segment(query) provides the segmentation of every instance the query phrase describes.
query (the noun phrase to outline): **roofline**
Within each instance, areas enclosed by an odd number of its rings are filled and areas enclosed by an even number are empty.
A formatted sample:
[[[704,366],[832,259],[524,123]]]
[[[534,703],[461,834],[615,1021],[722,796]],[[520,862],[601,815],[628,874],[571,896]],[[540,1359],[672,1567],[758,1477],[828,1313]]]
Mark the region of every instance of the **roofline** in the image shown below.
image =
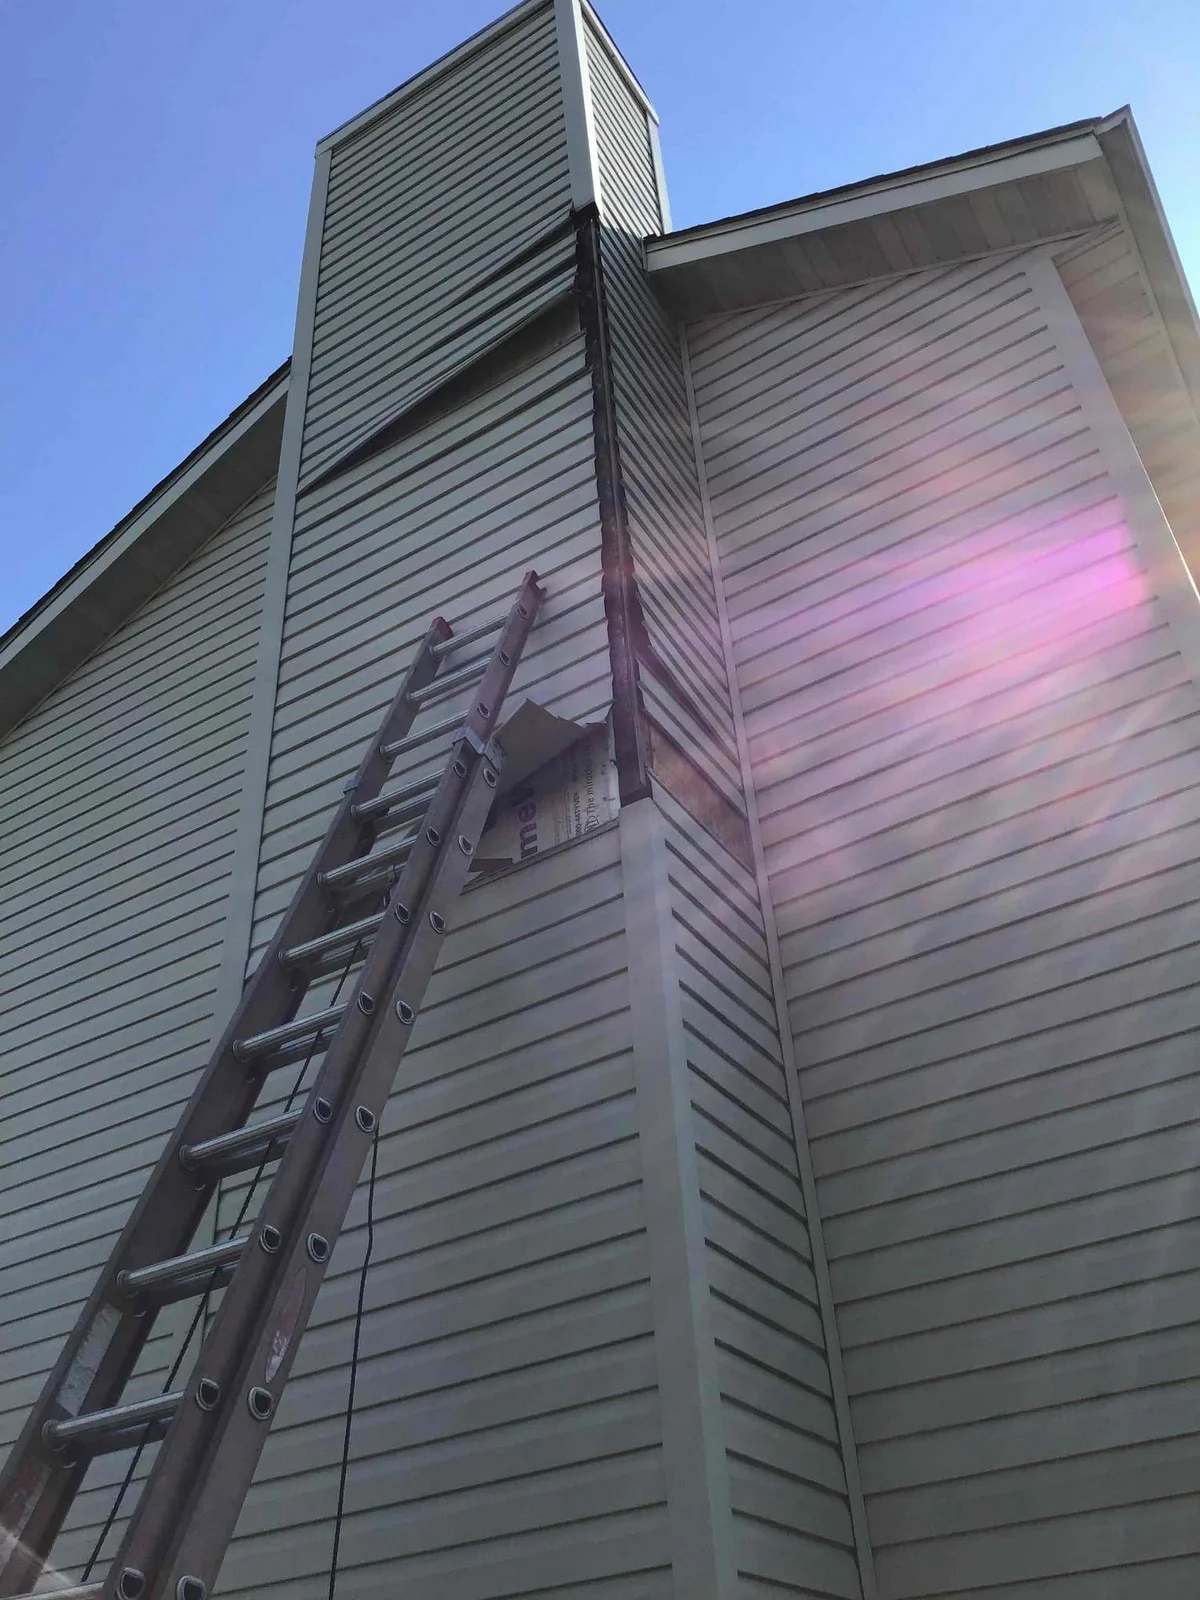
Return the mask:
[[[528,15],[552,5],[554,0],[521,0],[518,4],[487,25],[318,140],[316,153],[348,141],[388,114],[397,106],[420,92],[519,24]]]
[[[936,161],[645,240],[646,265],[652,279],[657,274],[718,256],[813,233],[998,184],[1101,160],[1111,176],[1125,224],[1140,257],[1148,290],[1156,304],[1182,378],[1200,418],[1200,319],[1147,160],[1130,106],[1126,106],[1106,116],[1073,122],[1024,138],[972,150],[949,160]]]
[[[284,362],[0,637],[0,738],[10,730],[127,619],[237,508],[275,474],[290,362]]]
[[[664,270],[762,243],[769,243],[951,196],[992,183],[1032,176],[1102,156],[1098,133],[1102,123],[1088,118],[1020,139],[974,149],[954,158],[926,163],[648,239],[646,245],[650,270]]]

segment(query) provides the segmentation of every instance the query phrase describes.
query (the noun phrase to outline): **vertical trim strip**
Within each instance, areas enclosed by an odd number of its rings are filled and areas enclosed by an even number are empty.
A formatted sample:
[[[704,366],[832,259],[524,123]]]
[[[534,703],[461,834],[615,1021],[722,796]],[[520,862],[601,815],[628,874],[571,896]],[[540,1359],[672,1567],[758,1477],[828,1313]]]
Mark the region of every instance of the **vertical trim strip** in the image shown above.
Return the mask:
[[[242,789],[221,963],[215,997],[216,1033],[220,1032],[240,996],[249,955],[284,622],[301,451],[313,342],[318,277],[330,172],[331,151],[324,149],[317,153],[300,280],[293,351],[272,522]]]
[[[685,1600],[734,1600],[738,1591],[735,1540],[713,1335],[709,1319],[709,1297],[699,1179],[694,1140],[662,817],[652,797],[621,810],[619,816],[638,1127],[650,1257],[655,1348],[661,1409],[674,1594]]]
[[[1112,482],[1123,504],[1127,528],[1143,565],[1150,586],[1162,604],[1176,646],[1193,681],[1200,685],[1200,595],[1096,356],[1048,249],[1031,256],[1024,263],[1025,274],[1063,361],[1085,420],[1095,437]]]
[[[576,289],[581,323],[585,338],[586,361],[592,380],[596,476],[601,538],[602,581],[612,671],[614,752],[621,806],[629,805],[650,795],[650,750],[641,707],[637,645],[645,630],[640,611],[619,451],[615,399],[601,253],[600,220],[594,204],[576,213],[577,270]]]
[[[600,203],[601,193],[597,149],[583,21],[579,0],[554,0],[560,81],[565,119],[572,204],[576,209]]]
[[[665,234],[672,231],[671,213],[658,123],[655,118],[647,116],[647,128],[658,201],[658,206],[660,217],[660,233]]]
[[[794,1042],[786,1006],[783,969],[763,845],[730,625],[713,519],[685,324],[680,326],[680,346],[701,502],[718,611],[755,872],[762,916],[799,1173],[806,1212],[833,1402],[847,1487],[847,1495],[864,1600],[877,1600],[878,1591],[843,1363],[834,1300],[798,1076]]]

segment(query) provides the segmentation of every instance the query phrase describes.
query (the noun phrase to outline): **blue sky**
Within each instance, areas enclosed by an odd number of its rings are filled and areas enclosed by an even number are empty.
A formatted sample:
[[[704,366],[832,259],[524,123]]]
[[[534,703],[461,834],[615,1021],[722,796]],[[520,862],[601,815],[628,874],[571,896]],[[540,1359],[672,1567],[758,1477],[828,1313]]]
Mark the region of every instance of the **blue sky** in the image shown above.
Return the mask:
[[[503,0],[336,0],[0,0],[0,538],[4,559],[0,627],[5,628],[288,354],[315,140],[505,9]],[[601,13],[658,108],[676,227],[710,219],[1132,104],[1186,269],[1200,286],[1200,208],[1195,191],[1200,140],[1200,5],[1193,0],[934,0],[744,1],[606,0]]]

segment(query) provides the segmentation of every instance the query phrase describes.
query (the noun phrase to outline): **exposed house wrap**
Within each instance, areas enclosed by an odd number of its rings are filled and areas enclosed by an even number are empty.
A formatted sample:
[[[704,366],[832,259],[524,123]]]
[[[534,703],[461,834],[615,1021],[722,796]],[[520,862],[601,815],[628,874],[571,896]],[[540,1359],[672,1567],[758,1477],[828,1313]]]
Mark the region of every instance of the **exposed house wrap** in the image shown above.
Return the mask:
[[[1197,1428],[1192,925],[1197,897],[1198,602],[1175,541],[1195,559],[1198,330],[1130,119],[1118,116],[672,235],[652,108],[594,14],[577,0],[531,0],[320,143],[291,361],[0,644],[0,950],[7,1008],[0,1135],[0,1429],[12,1439],[214,1033],[266,942],[429,617],[467,629],[495,613],[531,566],[549,593],[510,697],[522,778],[499,803],[384,1119],[342,1556],[345,1593],[464,1600],[536,1595],[593,1600],[1192,1596],[1200,1570],[1190,1445]],[[366,1207],[360,1190],[224,1566],[220,1593],[302,1600],[325,1594]],[[68,1575],[82,1566],[126,1461],[117,1455],[96,1468],[55,1558]],[[147,1349],[146,1393],[171,1358],[166,1334]],[[232,1224],[243,1190],[227,1183],[216,1220]],[[414,779],[441,762],[434,744],[409,758]]]

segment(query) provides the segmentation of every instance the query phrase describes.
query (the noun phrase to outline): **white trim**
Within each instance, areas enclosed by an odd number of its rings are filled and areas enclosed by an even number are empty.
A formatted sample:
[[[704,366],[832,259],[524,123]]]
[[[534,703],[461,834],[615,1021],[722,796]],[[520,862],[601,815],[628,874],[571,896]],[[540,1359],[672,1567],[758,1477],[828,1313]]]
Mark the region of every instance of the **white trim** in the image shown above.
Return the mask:
[[[863,1600],[877,1600],[878,1590],[838,1330],[835,1305],[799,1081],[793,1036],[786,1004],[782,962],[762,838],[748,744],[707,479],[686,328],[680,328],[680,346],[700,498],[717,605],[760,909],[762,917],[799,1174],[804,1202],[826,1354]]]
[[[588,0],[581,0],[583,14],[595,31],[610,57],[614,66],[653,124],[657,125],[659,119],[653,105],[607,29]]]
[[[579,0],[554,0],[560,81],[565,121],[572,205],[577,208],[602,202],[597,143],[583,21]]]
[[[225,432],[175,480],[170,483],[107,545],[83,565],[67,586],[14,633],[0,654],[0,672],[26,650],[46,627],[79,601],[103,573],[127,556],[131,549],[164,513],[190,492],[205,474],[279,403],[280,391],[290,380],[285,372],[246,414]]]
[[[331,162],[329,149],[317,153],[299,287],[292,363],[268,555],[255,675],[221,961],[214,1002],[218,1034],[241,995],[250,949],[289,575],[296,500],[314,334],[318,278]]]
[[[752,215],[706,225],[701,229],[651,242],[647,248],[647,267],[653,273],[764,244],[775,243],[817,231],[956,196],[996,184],[1014,182],[1102,158],[1100,141],[1090,131],[1013,153],[979,156],[948,163],[933,171],[880,180],[856,187],[853,193],[819,196],[771,209],[770,215]]]
[[[460,65],[470,56],[492,44],[495,40],[518,25],[525,17],[547,6],[551,0],[524,0],[519,4],[451,50],[409,79],[319,140],[315,149],[318,155],[355,137],[376,121],[388,115],[401,103]]]
[[[663,820],[653,796],[645,798],[619,812],[637,1115],[651,1275],[651,1290],[673,1580],[670,1593],[687,1600],[735,1600],[739,1592],[728,1465],[723,1436],[721,1401],[711,1323],[699,1176],[694,1138]]]
[[[1122,503],[1128,531],[1141,560],[1149,585],[1160,601],[1176,646],[1192,679],[1200,687],[1200,595],[1098,361],[1049,252],[1033,254],[1023,268],[1062,358],[1082,413],[1099,446],[1110,477]]]
[[[670,205],[660,138],[658,120],[652,116],[648,118],[647,128],[657,193],[661,229],[664,234],[669,233],[672,227]]]

